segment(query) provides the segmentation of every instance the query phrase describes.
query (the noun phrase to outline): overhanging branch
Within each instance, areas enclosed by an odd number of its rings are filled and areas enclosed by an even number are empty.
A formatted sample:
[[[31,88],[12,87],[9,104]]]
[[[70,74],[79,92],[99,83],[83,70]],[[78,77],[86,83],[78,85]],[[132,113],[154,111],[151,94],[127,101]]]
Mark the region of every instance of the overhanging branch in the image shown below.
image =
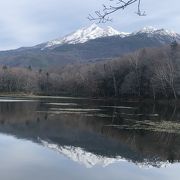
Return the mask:
[[[108,21],[112,21],[112,18],[111,20],[110,15],[116,12],[116,11],[123,10],[127,7],[133,4],[137,3],[137,10],[136,14],[140,16],[146,16],[146,15],[145,11],[142,11],[141,8],[141,0],[108,0],[111,1],[113,5],[103,5],[103,10],[101,11],[95,11],[95,15],[93,15],[89,14],[88,19],[91,21],[98,21],[100,23],[104,23]]]

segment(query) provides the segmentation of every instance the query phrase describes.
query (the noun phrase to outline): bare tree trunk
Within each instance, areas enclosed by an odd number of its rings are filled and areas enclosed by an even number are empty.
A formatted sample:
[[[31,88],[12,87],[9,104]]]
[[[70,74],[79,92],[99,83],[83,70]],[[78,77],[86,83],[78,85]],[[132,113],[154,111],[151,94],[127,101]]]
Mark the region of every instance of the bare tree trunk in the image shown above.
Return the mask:
[[[116,98],[118,94],[117,91],[117,83],[114,72],[112,72],[113,76],[113,80],[114,90],[115,96]]]
[[[164,85],[163,80],[161,80],[162,87],[164,92],[165,96],[168,97],[165,86]]]
[[[173,94],[176,101],[177,99],[177,97],[176,92],[174,87],[174,83],[170,86],[172,86]]]
[[[108,66],[110,66],[110,70],[112,75],[113,82],[114,92],[114,96],[117,97],[118,93],[117,83],[114,71],[112,68],[111,64]]]
[[[156,94],[154,86],[152,84],[153,96],[154,102],[156,99]]]

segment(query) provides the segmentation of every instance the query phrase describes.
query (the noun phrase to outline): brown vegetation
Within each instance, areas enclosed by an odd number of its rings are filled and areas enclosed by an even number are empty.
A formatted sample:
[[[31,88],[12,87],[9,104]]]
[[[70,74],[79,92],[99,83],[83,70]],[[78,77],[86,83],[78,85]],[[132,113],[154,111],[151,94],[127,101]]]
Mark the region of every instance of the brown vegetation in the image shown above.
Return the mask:
[[[170,47],[143,49],[131,54],[116,59],[94,63],[82,64],[68,65],[64,67],[60,67],[55,69],[42,70],[32,69],[31,67],[25,68],[9,68],[5,66],[0,68],[0,92],[17,93],[21,92],[37,94],[56,95],[67,95],[80,96],[99,97],[138,98],[173,98],[177,99],[180,94],[180,76],[179,72],[180,62],[179,63],[180,55],[180,48],[175,42]]]

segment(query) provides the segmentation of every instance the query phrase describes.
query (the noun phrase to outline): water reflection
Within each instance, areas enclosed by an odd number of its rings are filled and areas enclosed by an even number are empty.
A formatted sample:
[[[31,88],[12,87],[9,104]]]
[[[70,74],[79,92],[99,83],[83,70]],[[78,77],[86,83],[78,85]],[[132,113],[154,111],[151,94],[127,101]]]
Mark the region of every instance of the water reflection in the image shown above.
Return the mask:
[[[92,167],[98,164],[102,166],[106,166],[113,163],[126,160],[139,166],[148,167],[161,167],[170,163],[180,162],[180,124],[178,120],[180,114],[180,110],[177,106],[169,104],[163,104],[139,103],[133,102],[129,103],[125,102],[120,104],[106,101],[91,101],[84,99],[45,99],[35,100],[31,99],[21,99],[20,100],[14,99],[6,102],[4,98],[0,103],[0,132],[6,134],[12,135],[18,138],[30,140],[60,153],[75,161],[88,167]]]

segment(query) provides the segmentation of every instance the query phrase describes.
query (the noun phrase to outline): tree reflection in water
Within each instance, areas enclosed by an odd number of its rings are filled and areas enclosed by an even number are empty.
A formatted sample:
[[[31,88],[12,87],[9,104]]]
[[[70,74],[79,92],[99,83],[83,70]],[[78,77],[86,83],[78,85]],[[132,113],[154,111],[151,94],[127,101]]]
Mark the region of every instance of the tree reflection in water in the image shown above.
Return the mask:
[[[8,102],[4,102],[0,103],[0,132],[3,133],[12,135],[18,138],[27,139],[39,144],[46,145],[42,142],[48,143],[62,150],[62,147],[70,147],[79,148],[85,152],[90,154],[89,158],[96,156],[100,157],[117,159],[120,157],[136,164],[141,164],[147,166],[151,165],[155,167],[160,167],[162,164],[178,162],[180,161],[180,123],[178,119],[180,116],[180,110],[178,106],[171,104],[164,103],[158,104],[149,103],[127,102],[121,103],[108,101],[93,101],[77,99],[39,99],[38,101]]]

